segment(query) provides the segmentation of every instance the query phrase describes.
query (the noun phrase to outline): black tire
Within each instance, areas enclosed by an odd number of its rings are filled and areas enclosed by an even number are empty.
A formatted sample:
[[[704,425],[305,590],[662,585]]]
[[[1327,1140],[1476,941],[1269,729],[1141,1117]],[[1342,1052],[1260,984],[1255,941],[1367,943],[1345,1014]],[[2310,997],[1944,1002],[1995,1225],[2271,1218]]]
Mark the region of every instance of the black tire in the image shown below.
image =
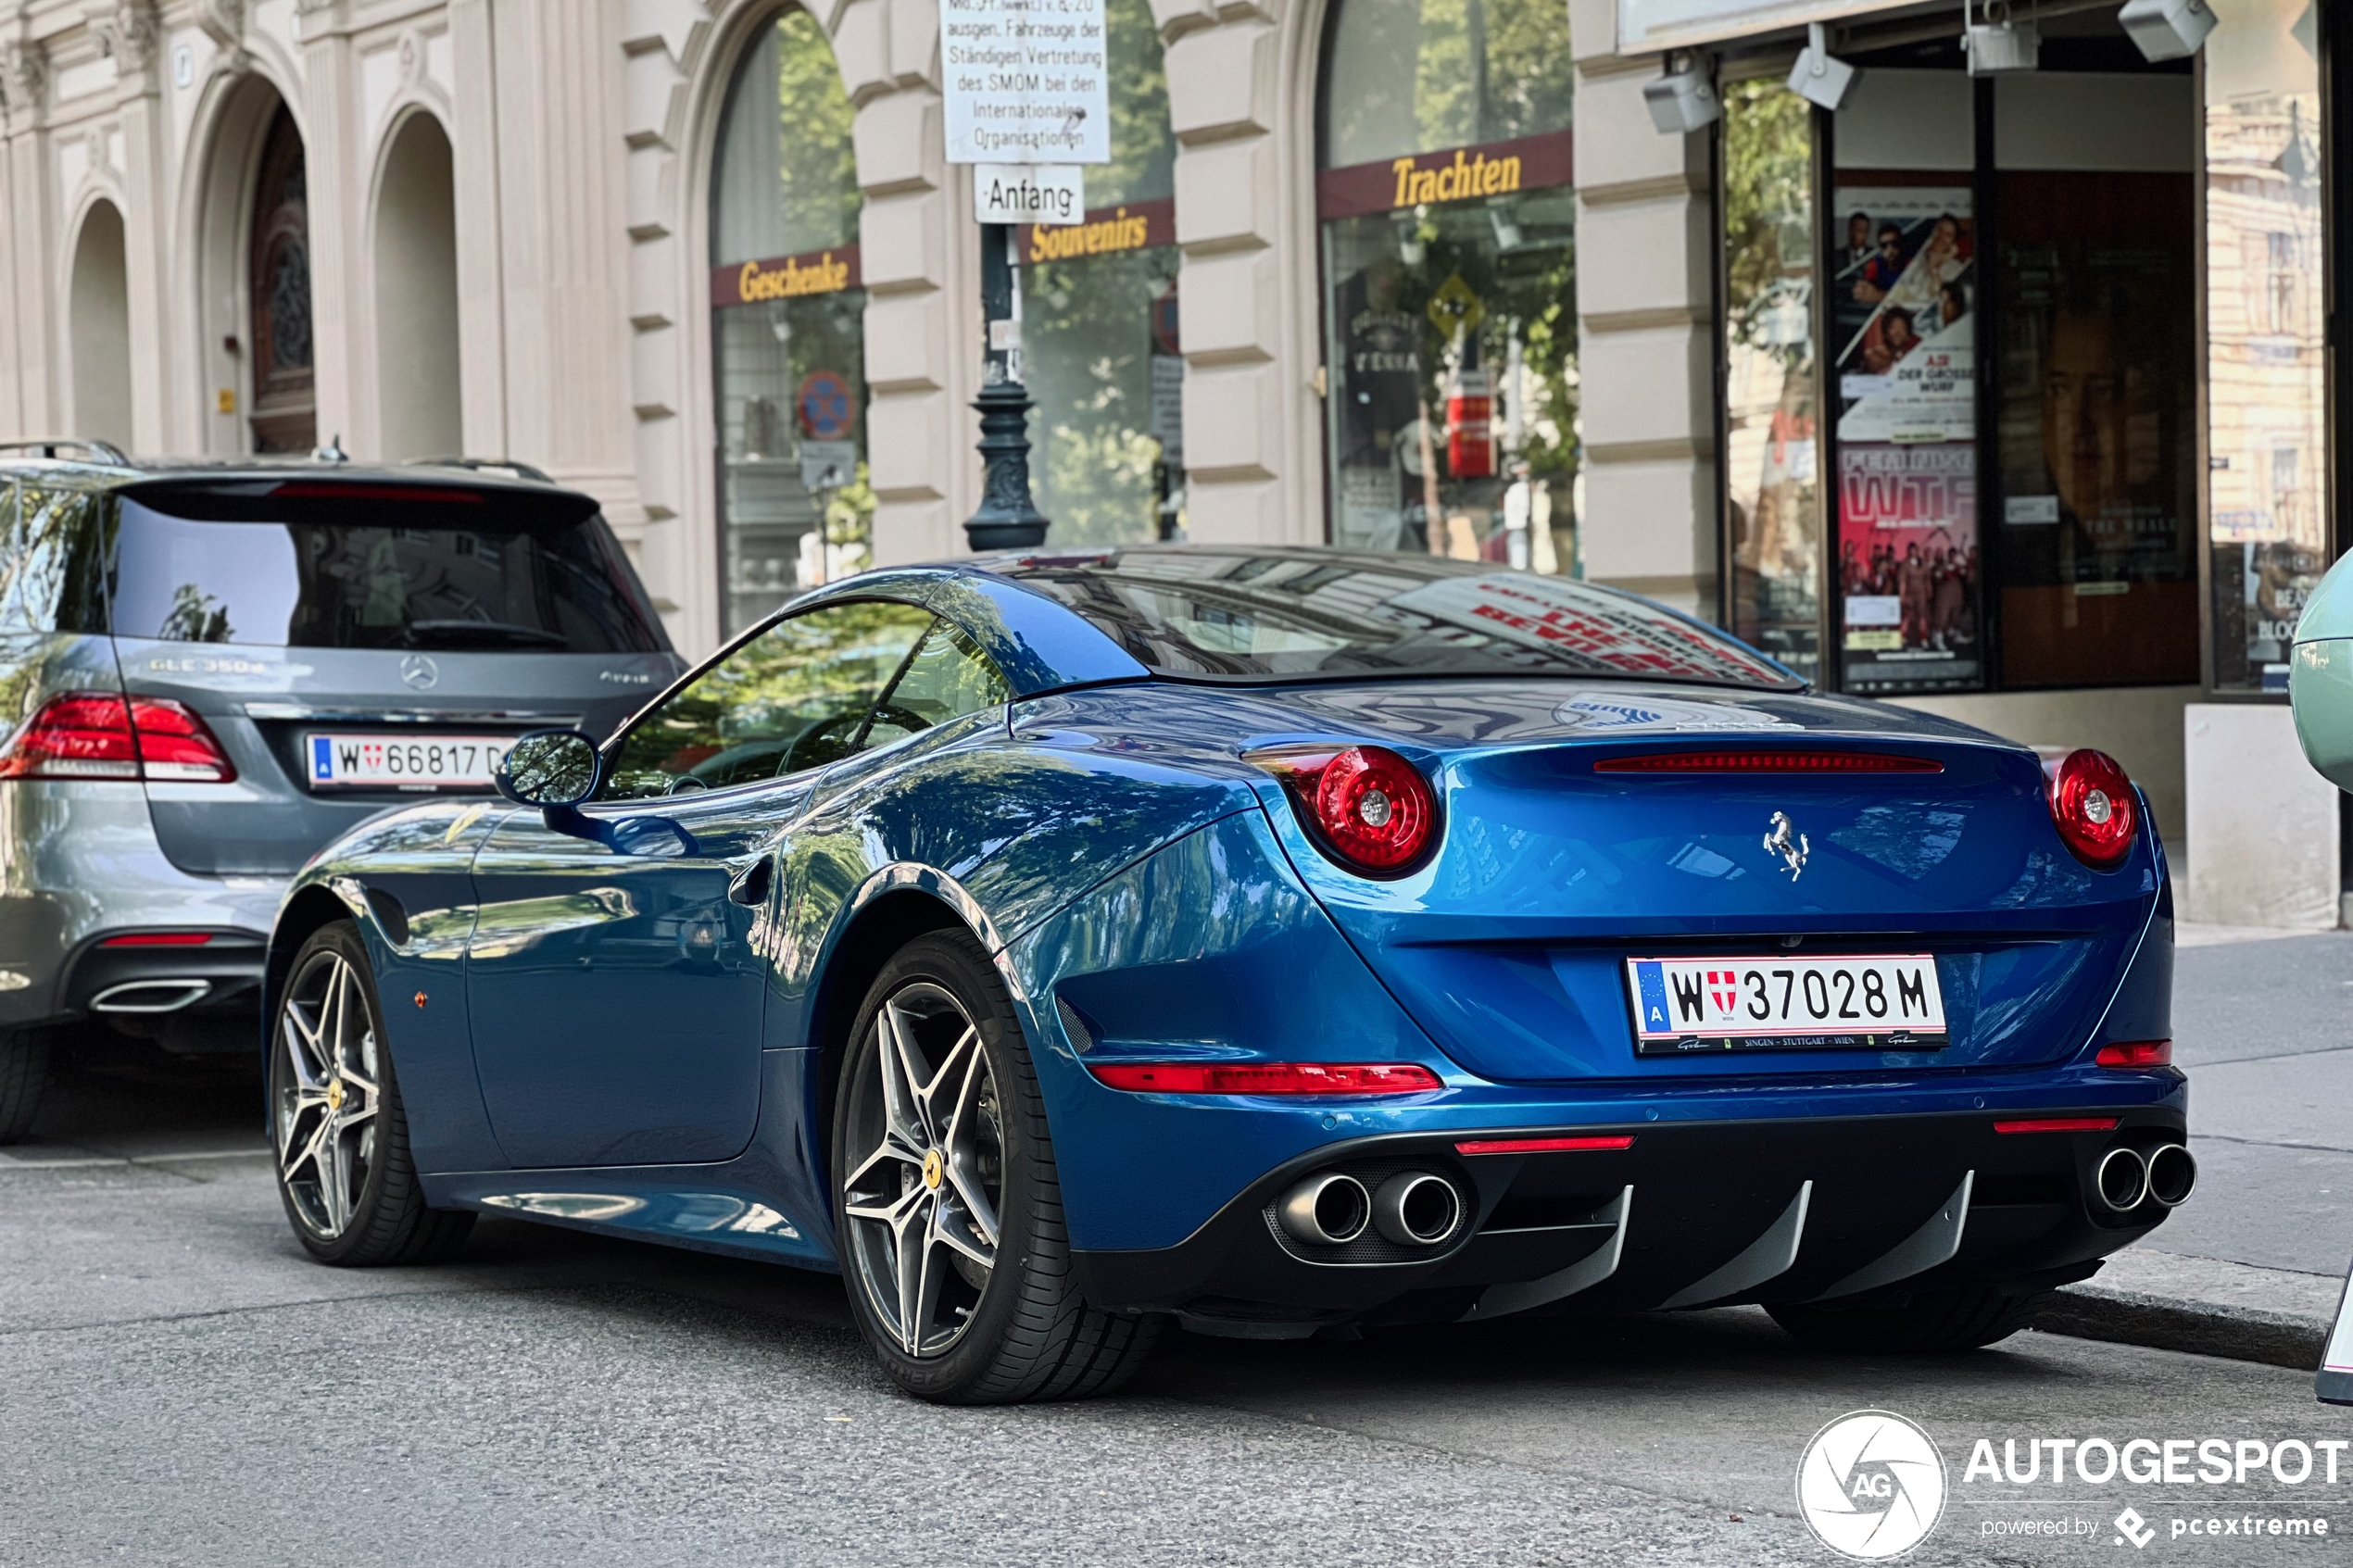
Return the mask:
[[[1843,1308],[1806,1305],[1768,1306],[1768,1312],[1786,1332],[1813,1348],[1852,1353],[1936,1353],[1979,1348],[2028,1327],[2050,1298],[2050,1291],[2006,1292],[1999,1286],[1982,1285],[1915,1292],[1905,1305]]]
[[[379,1003],[364,945],[355,922],[340,920],[314,932],[296,955],[271,1025],[268,1078],[269,1112],[281,1199],[298,1241],[315,1260],[336,1266],[367,1267],[434,1262],[455,1252],[473,1226],[473,1212],[427,1208],[409,1151],[406,1123]],[[372,1103],[372,1112],[321,1135],[322,1124],[337,1117],[346,1103]],[[351,1010],[331,1015],[317,985],[331,985],[337,963],[348,981],[333,1006]]]
[[[1163,1318],[1112,1313],[1090,1307],[1076,1291],[1047,1116],[1018,1021],[985,952],[968,935],[941,932],[918,937],[887,962],[867,995],[845,1053],[833,1120],[833,1186],[837,1239],[851,1309],[883,1369],[903,1390],[937,1403],[970,1405],[1088,1398],[1114,1392],[1135,1374],[1162,1332]],[[982,1183],[996,1222],[994,1261],[985,1272],[944,1249],[925,1253],[954,1266],[938,1293],[964,1295],[960,1323],[937,1346],[922,1345],[930,1331],[925,1311],[912,1314],[920,1353],[913,1353],[895,1319],[908,1314],[875,1297],[895,1257],[892,1228],[871,1216],[875,1203],[937,1204],[952,1213],[961,1190],[956,1170]],[[937,1086],[957,1074],[970,1088],[975,1125],[995,1131],[975,1164],[885,1155],[878,1024],[889,1003],[918,1010],[906,1028]],[[970,1028],[988,1070],[982,1079],[945,1042]],[[957,1138],[930,1138],[933,1150],[955,1147]],[[962,1233],[976,1240],[986,1234],[976,1223]],[[963,1015],[958,1020],[940,1002],[944,995]]]
[[[28,1136],[42,1107],[49,1078],[51,1037],[47,1031],[33,1029],[0,1034],[0,1145],[15,1144]]]

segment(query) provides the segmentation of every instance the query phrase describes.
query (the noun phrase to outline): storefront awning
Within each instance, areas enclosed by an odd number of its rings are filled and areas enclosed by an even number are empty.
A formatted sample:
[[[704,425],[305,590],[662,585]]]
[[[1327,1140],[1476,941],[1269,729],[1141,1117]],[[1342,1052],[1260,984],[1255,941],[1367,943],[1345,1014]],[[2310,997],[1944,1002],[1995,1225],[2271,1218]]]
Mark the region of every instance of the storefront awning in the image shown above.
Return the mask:
[[[1697,45],[1901,7],[1886,0],[1617,0],[1618,54],[1634,55]]]

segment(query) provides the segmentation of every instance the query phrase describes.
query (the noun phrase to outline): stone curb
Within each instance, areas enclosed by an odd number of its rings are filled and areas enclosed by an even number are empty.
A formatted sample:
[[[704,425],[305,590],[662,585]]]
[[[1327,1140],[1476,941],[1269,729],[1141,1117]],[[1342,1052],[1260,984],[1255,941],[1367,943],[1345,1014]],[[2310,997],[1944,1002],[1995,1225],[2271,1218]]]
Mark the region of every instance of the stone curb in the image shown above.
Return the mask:
[[[2101,1292],[2076,1287],[2059,1291],[2055,1301],[2039,1314],[2033,1326],[2043,1331],[2077,1337],[2168,1349],[2308,1371],[2317,1369],[2327,1338],[2328,1322],[2288,1313],[2120,1291]]]
[[[2035,1320],[2037,1329],[2073,1336],[2183,1351],[2308,1371],[2318,1368],[2342,1288],[2341,1278],[2169,1253],[2136,1246],[2113,1256],[2095,1278],[2061,1289]]]

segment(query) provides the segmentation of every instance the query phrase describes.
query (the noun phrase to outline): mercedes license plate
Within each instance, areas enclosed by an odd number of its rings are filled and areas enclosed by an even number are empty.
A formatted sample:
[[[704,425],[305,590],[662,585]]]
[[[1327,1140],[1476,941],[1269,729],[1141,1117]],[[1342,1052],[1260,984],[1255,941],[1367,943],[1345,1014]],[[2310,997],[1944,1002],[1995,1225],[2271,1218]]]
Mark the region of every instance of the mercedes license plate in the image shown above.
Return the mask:
[[[512,742],[513,737],[471,734],[396,735],[314,733],[305,736],[308,779],[313,788],[356,787],[380,788],[489,787],[494,769]]]
[[[1626,964],[1637,1024],[1637,1054],[1648,1056],[1750,1050],[1863,1049],[1934,1051],[1948,1041],[1934,956],[1913,954],[1881,956],[1632,958]]]

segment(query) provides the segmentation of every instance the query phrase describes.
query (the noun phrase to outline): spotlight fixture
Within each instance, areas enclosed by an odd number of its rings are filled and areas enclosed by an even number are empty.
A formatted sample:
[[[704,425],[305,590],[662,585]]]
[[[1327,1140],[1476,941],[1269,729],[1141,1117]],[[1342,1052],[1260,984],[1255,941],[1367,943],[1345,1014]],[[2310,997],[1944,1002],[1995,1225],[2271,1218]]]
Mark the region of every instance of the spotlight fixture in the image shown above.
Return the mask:
[[[1964,3],[1965,44],[1969,75],[1977,76],[2032,71],[2039,67],[2040,26],[2032,19],[2018,20],[2007,0],[1994,0],[1978,10],[1982,20],[1970,20],[1968,0]],[[2002,20],[1991,20],[1993,5],[2000,5]]]
[[[1680,70],[1674,69],[1671,55],[1668,73],[1643,85],[1642,94],[1657,130],[1662,134],[1680,135],[1697,131],[1721,118],[1720,103],[1700,56],[1685,56]]]
[[[2119,21],[2146,58],[2155,63],[2194,55],[2218,22],[2207,0],[2129,0],[2119,14]]]
[[[1821,23],[1808,25],[1808,44],[1799,55],[1787,82],[1788,89],[1827,110],[1837,110],[1857,74],[1856,68],[1830,55],[1827,30]]]

